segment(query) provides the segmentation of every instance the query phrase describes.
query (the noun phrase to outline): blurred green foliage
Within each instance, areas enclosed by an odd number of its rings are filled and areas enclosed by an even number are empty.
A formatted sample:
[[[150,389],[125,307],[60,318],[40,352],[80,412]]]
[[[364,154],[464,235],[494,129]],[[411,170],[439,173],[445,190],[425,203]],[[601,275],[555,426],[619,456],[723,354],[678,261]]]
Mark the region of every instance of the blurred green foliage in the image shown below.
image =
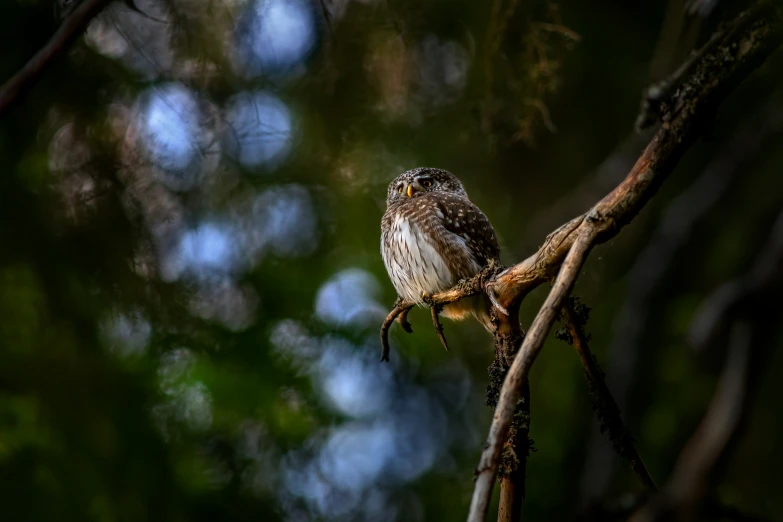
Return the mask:
[[[643,86],[675,68],[694,43],[702,42],[728,11],[719,9],[706,19],[676,13],[682,3],[633,2],[300,1],[286,0],[150,0],[135,2],[145,16],[117,3],[96,19],[81,39],[0,122],[0,519],[10,521],[459,520],[467,511],[475,463],[491,417],[483,402],[492,342],[476,324],[445,324],[452,351],[443,353],[423,311],[412,311],[413,336],[392,330],[392,364],[380,365],[377,329],[395,297],[379,256],[379,223],[388,182],[408,167],[437,166],[456,173],[499,232],[506,264],[530,254],[551,229],[584,210],[621,178],[645,141],[631,130]],[[760,119],[783,112],[783,105],[769,102],[781,77],[778,56],[729,98],[704,141],[695,146],[660,193],[619,237],[593,252],[575,291],[591,309],[591,340],[653,476],[662,484],[710,400],[723,359],[720,347],[697,354],[686,343],[692,317],[712,290],[751,267],[782,204],[780,126]],[[578,357],[553,335],[532,373],[532,429],[537,449],[528,462],[526,520],[559,520],[579,514],[587,504],[641,491],[627,468],[600,443]],[[782,422],[774,379],[783,364],[777,348],[765,366],[746,429],[716,482],[721,499],[770,518],[781,511]],[[50,0],[6,0],[1,9],[0,79],[9,78],[44,44],[57,26]],[[759,149],[722,174],[725,187],[705,208],[690,207],[666,230],[659,227],[674,200],[719,161],[748,128],[760,127]],[[635,269],[646,246],[677,230],[678,220],[689,223],[672,256],[648,264],[666,275],[645,290],[651,269]],[[614,320],[636,302],[639,334],[622,350],[609,353],[623,327]],[[528,325],[543,298],[543,287],[526,299],[521,318]],[[780,335],[771,328],[764,343],[780,349]]]

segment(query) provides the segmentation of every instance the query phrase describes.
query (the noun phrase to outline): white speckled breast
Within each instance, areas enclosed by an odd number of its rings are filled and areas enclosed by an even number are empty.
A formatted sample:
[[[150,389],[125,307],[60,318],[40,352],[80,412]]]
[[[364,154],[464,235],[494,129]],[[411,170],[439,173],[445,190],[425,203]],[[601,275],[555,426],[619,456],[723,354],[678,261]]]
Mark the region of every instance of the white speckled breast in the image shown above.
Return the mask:
[[[422,303],[422,293],[433,294],[451,288],[460,278],[450,270],[447,262],[440,254],[434,241],[407,217],[395,216],[382,239],[382,255],[387,270],[398,294],[406,300],[412,302]],[[481,268],[474,262],[473,274]],[[461,237],[454,235],[454,240],[465,242]]]

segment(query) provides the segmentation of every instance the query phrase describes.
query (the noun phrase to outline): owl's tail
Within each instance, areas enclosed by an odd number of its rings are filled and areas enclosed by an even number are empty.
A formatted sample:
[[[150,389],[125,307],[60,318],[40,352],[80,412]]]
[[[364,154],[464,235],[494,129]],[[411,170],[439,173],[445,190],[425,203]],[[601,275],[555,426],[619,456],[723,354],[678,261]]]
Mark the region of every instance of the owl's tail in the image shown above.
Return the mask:
[[[494,330],[491,322],[490,311],[491,303],[488,297],[484,295],[478,295],[472,297],[466,298],[454,303],[449,304],[444,307],[441,313],[442,316],[453,320],[462,320],[471,315],[477,319],[490,334]]]

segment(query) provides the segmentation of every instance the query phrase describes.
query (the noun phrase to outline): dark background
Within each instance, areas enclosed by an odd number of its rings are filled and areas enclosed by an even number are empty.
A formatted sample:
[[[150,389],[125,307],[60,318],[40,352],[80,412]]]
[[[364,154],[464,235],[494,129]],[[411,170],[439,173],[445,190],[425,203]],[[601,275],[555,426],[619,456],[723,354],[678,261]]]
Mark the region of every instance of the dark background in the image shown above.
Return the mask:
[[[550,230],[587,209],[624,176],[650,136],[632,129],[643,87],[669,74],[740,2],[725,2],[706,17],[686,14],[682,2],[547,2],[230,0],[139,0],[138,10],[116,2],[94,20],[82,38],[0,122],[0,519],[11,521],[461,520],[467,513],[473,473],[492,412],[483,404],[492,342],[478,324],[444,324],[452,352],[442,350],[424,310],[411,312],[414,336],[393,328],[391,364],[379,364],[378,328],[395,299],[378,251],[387,182],[408,168],[433,165],[456,173],[499,232],[505,264],[530,256]],[[647,207],[617,238],[593,251],[574,292],[592,308],[592,344],[653,477],[663,484],[713,394],[724,356],[725,338],[698,348],[689,340],[692,320],[723,284],[748,272],[764,249],[783,202],[779,56],[763,66],[727,100],[711,126]],[[528,465],[526,520],[562,520],[601,500],[621,505],[642,489],[597,430],[578,357],[552,335],[531,374],[533,452]],[[757,338],[768,354],[752,376],[757,387],[743,428],[715,477],[715,494],[724,502],[772,519],[782,510],[783,423],[776,375],[783,370],[777,312]],[[0,8],[0,79],[9,78],[46,42],[58,24],[50,1],[5,0]],[[545,295],[543,286],[523,304],[522,321],[528,325]]]

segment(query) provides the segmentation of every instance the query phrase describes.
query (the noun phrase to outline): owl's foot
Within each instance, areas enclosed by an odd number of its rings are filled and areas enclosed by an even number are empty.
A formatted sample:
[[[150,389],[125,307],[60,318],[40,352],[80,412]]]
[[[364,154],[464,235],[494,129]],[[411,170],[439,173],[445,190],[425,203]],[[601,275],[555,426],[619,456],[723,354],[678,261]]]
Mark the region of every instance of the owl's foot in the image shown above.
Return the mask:
[[[433,323],[435,329],[439,339],[446,351],[449,351],[447,341],[444,334],[442,325],[439,318],[439,313],[442,311],[443,305],[437,305],[433,304],[431,295],[424,290],[421,295],[423,301],[430,306]]]
[[[405,332],[410,333],[414,333],[411,325],[407,319],[407,316],[410,310],[411,309],[407,309],[402,311],[397,317],[396,321],[402,328]]]
[[[385,320],[382,325],[380,334],[382,346],[381,362],[388,362],[390,349],[388,338],[388,333],[391,326],[397,319],[402,327],[408,332],[412,331],[409,324],[406,319],[407,313],[414,305],[406,302],[402,299],[398,297],[393,308]]]
[[[413,333],[412,325],[408,322],[407,317],[410,308],[405,308],[406,302],[402,297],[398,296],[393,308],[402,310],[396,318],[396,322],[402,327],[405,332],[409,333]]]
[[[486,285],[486,293],[492,305],[500,312],[505,316],[509,316],[508,310],[499,303],[496,296],[493,287],[490,285]]]
[[[449,351],[448,345],[444,334],[442,325],[439,319],[440,306],[432,306],[431,309],[433,324],[439,339],[446,351]]]

